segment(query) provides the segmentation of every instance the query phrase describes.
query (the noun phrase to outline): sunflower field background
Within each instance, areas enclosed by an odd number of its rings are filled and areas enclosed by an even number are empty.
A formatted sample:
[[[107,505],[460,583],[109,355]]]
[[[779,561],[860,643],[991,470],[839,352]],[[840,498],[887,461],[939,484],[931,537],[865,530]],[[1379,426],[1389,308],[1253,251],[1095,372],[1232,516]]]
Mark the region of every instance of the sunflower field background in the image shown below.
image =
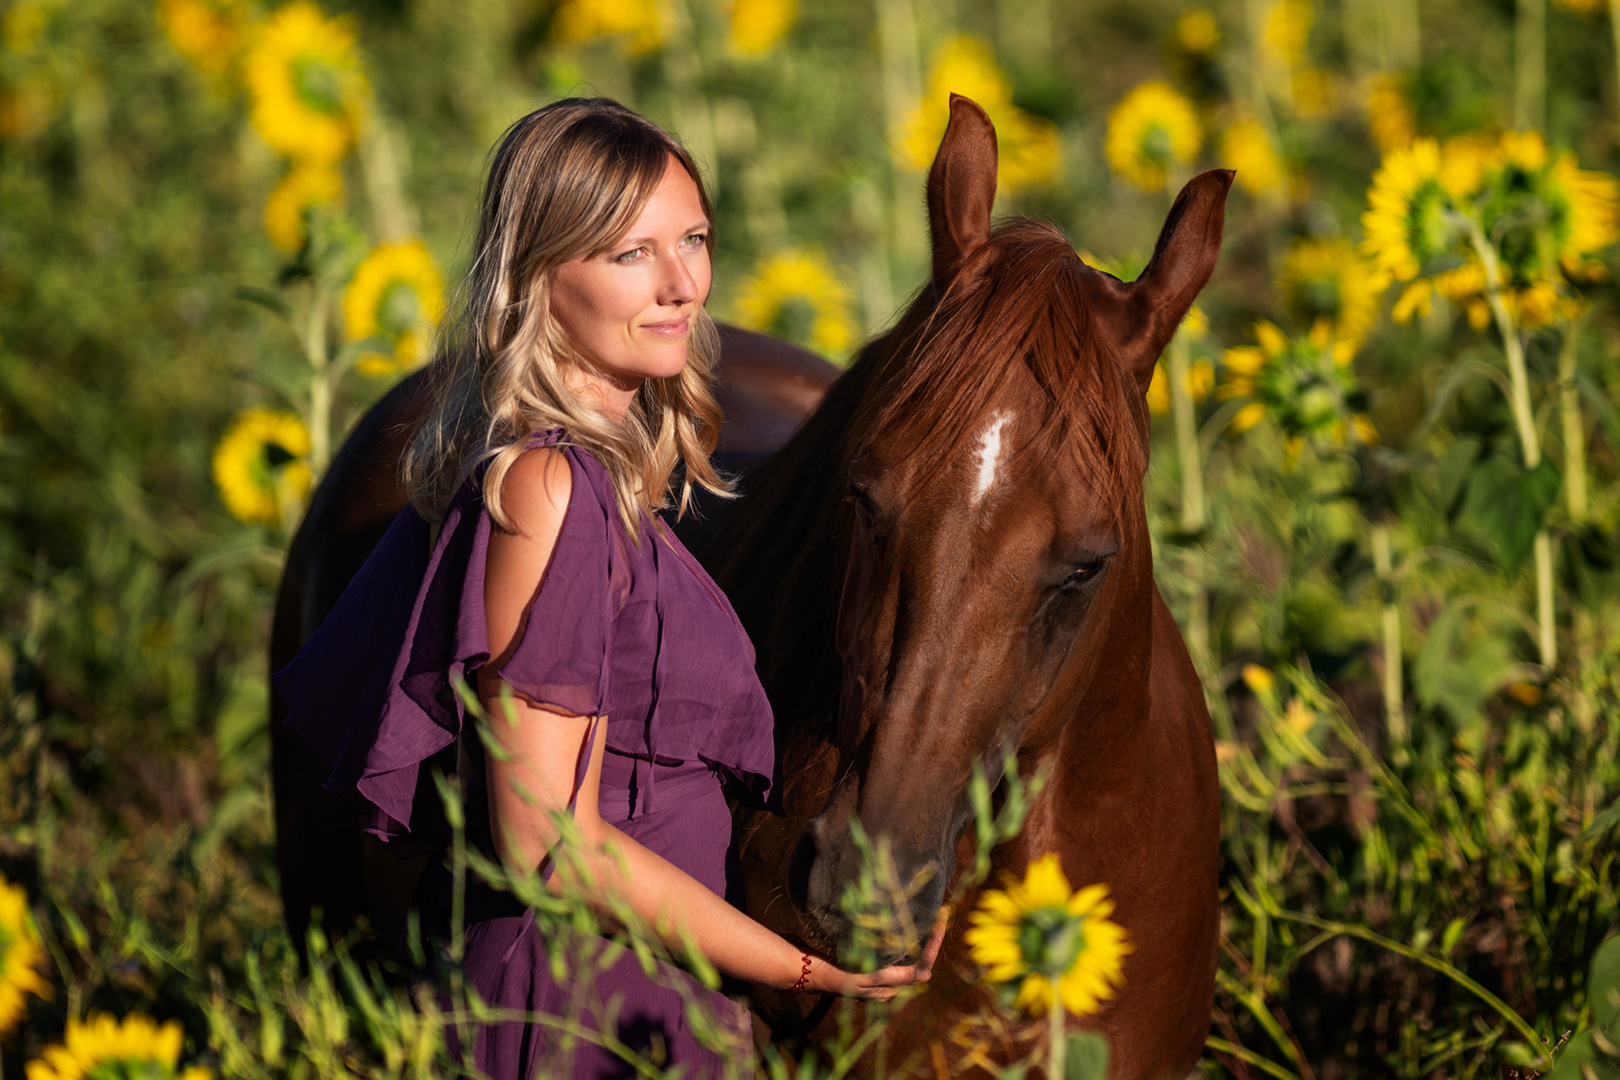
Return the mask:
[[[718,212],[715,312],[845,361],[922,284],[928,253],[920,187],[954,91],[974,97],[998,124],[1001,211],[1058,222],[1092,263],[1129,279],[1143,265],[1174,191],[1199,168],[1237,168],[1222,264],[1154,379],[1155,455],[1148,486],[1161,585],[1182,623],[1214,713],[1225,796],[1222,959],[1204,1071],[1230,1077],[1620,1076],[1613,961],[1593,956],[1620,925],[1620,633],[1620,305],[1614,280],[1620,225],[1620,4],[1593,0],[838,0],[0,0],[0,1075],[70,1079],[122,1062],[151,1076],[420,1075],[443,1070],[435,1034],[394,992],[335,960],[301,973],[279,918],[268,791],[266,640],[282,552],[308,493],[349,424],[401,374],[426,361],[464,264],[485,155],[508,123],[552,98],[585,91],[615,96],[678,132],[705,165]]]

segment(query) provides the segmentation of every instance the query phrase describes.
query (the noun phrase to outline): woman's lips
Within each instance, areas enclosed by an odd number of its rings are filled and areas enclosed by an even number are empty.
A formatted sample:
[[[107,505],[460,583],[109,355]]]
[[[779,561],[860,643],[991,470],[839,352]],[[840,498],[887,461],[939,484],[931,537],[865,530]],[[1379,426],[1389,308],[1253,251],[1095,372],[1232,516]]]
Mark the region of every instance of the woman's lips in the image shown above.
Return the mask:
[[[641,329],[659,336],[676,337],[685,335],[689,329],[690,317],[672,321],[642,324]]]

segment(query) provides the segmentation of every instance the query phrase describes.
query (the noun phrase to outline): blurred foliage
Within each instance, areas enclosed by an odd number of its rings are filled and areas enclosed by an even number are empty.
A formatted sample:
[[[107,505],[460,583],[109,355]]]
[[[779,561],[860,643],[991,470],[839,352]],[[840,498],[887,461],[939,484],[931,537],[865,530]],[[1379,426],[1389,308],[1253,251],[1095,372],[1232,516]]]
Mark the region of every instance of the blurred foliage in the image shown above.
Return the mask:
[[[1156,449],[1147,489],[1163,590],[1184,627],[1221,736],[1225,934],[1208,1072],[1302,1077],[1472,1075],[1613,1069],[1613,932],[1620,927],[1616,833],[1620,584],[1620,336],[1612,232],[1572,224],[1620,165],[1620,76],[1603,5],[1376,0],[993,2],[723,0],[352,0],[326,8],[256,0],[0,0],[0,871],[29,896],[55,989],[0,1046],[10,1074],[98,1012],[180,1022],[186,1062],[230,1076],[349,1071],[392,1076],[438,1069],[413,1003],[344,962],[341,942],[300,975],[279,922],[267,783],[265,636],[282,550],[306,485],[354,417],[424,354],[470,242],[481,166],[508,123],[571,91],[614,95],[680,133],[707,168],[717,211],[716,312],[844,358],[923,282],[928,251],[920,188],[948,89],[979,96],[999,125],[1004,153],[999,209],[1052,219],[1113,271],[1141,266],[1175,189],[1198,167],[1236,167],[1223,263],[1152,389]],[[1423,189],[1431,229],[1393,245]],[[1444,162],[1474,162],[1470,188]]]

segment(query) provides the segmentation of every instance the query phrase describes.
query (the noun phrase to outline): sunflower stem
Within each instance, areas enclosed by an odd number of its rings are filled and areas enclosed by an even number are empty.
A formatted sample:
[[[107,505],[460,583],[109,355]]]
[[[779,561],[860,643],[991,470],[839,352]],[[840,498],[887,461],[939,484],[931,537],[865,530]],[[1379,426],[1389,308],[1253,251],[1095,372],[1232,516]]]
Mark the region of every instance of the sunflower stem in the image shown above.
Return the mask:
[[[1511,380],[1510,406],[1518,434],[1525,468],[1534,469],[1541,463],[1541,453],[1529,391],[1529,383],[1521,335],[1512,314],[1507,308],[1501,292],[1499,263],[1494,247],[1485,236],[1480,223],[1470,215],[1463,218],[1473,247],[1484,269],[1484,294],[1502,338]],[[1537,596],[1536,613],[1540,662],[1549,672],[1557,665],[1556,614],[1553,592],[1553,568],[1550,536],[1543,526],[1536,533],[1534,545]]]
[[[318,277],[311,284],[311,300],[304,344],[307,359],[311,368],[309,429],[311,441],[311,469],[317,479],[323,472],[330,458],[330,431],[333,391],[332,380],[333,367],[328,353],[327,332],[331,294]]]
[[[1066,1080],[1066,1066],[1065,1007],[1054,980],[1052,991],[1052,1001],[1049,1012],[1049,1042],[1048,1077],[1052,1080]]]
[[[1545,42],[1546,0],[1516,0],[1514,124],[1519,130],[1542,129],[1545,118],[1546,52]]]
[[[1620,101],[1620,0],[1609,0],[1609,7],[1611,31],[1615,50],[1615,68],[1614,72],[1616,81],[1617,101]]]
[[[1396,602],[1389,524],[1386,520],[1372,525],[1372,542],[1375,571],[1380,585],[1383,668],[1382,683],[1386,716],[1386,732],[1392,758],[1399,764],[1405,759],[1408,734],[1403,704],[1402,655],[1399,608]]]
[[[1566,320],[1559,356],[1560,397],[1566,503],[1569,520],[1578,526],[1585,522],[1589,513],[1585,426],[1576,379],[1578,346],[1581,318]],[[1597,645],[1596,623],[1586,603],[1573,604],[1571,633],[1577,671],[1589,670]],[[1595,710],[1592,698],[1580,679],[1576,679],[1573,710],[1576,725],[1582,732],[1591,732],[1595,721]]]
[[[1584,522],[1588,513],[1588,495],[1584,424],[1576,380],[1578,339],[1580,328],[1580,319],[1569,319],[1565,325],[1559,355],[1560,404],[1564,453],[1566,506],[1571,521],[1577,524]]]
[[[1186,550],[1190,591],[1186,630],[1188,648],[1200,678],[1208,681],[1211,671],[1208,619],[1208,595],[1203,577],[1204,563],[1201,552],[1195,548],[1196,538],[1201,536],[1207,520],[1196,412],[1189,385],[1189,356],[1184,338],[1179,333],[1172,340],[1167,356],[1168,378],[1181,483],[1180,527],[1190,544]]]

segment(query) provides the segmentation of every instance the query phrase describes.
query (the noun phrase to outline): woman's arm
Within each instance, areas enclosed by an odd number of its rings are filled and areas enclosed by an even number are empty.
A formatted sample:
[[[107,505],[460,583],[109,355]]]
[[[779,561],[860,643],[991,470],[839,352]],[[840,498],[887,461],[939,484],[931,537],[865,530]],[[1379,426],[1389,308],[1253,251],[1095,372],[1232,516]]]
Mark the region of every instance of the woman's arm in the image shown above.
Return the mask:
[[[560,837],[552,816],[567,809],[582,754],[593,748],[572,812],[584,849],[576,853],[580,877],[569,879],[561,871],[550,880],[552,889],[571,888],[599,906],[619,896],[669,944],[678,944],[683,930],[714,966],[736,978],[782,988],[794,986],[804,969],[800,950],[738,910],[694,878],[600,819],[597,800],[604,745],[603,718],[572,716],[517,698],[514,724],[503,723],[498,670],[513,653],[528,608],[549,565],[572,491],[571,468],[562,452],[539,448],[520,457],[503,482],[502,499],[518,531],[492,533],[486,564],[485,603],[492,660],[479,674],[479,694],[494,721],[492,731],[505,754],[486,756],[486,780],[495,844],[503,863],[516,873],[532,872]],[[916,966],[891,967],[867,974],[849,973],[820,958],[813,958],[807,989],[885,1000],[900,986],[927,979],[940,936],[936,933]],[[598,728],[595,741],[587,739],[594,725]]]

